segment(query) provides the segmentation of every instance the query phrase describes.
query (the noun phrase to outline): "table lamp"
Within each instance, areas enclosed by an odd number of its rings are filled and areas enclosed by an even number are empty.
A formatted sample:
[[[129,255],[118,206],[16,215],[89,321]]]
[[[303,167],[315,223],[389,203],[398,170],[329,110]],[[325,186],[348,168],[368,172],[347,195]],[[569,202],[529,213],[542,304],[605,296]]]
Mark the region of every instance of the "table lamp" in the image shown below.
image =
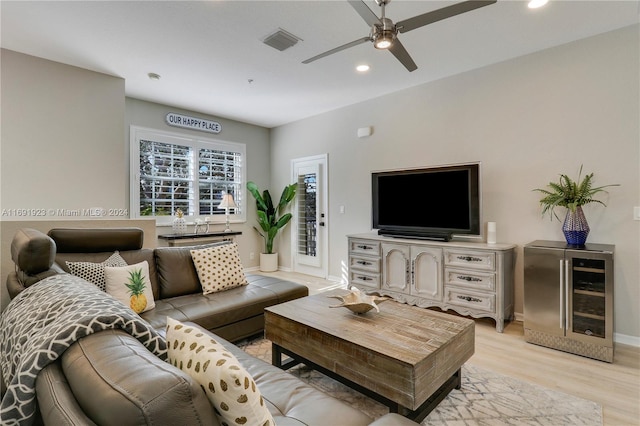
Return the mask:
[[[225,209],[226,219],[226,227],[224,232],[232,232],[229,226],[229,208],[236,208],[237,206],[234,201],[232,193],[227,193],[223,195],[223,196],[218,208]]]

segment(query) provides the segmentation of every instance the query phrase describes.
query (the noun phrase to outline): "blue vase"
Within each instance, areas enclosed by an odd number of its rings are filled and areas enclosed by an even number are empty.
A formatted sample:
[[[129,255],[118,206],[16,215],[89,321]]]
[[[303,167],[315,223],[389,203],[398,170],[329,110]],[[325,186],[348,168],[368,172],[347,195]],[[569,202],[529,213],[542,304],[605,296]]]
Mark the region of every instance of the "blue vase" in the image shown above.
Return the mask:
[[[566,240],[569,245],[576,246],[584,246],[590,230],[585,216],[581,207],[579,205],[575,211],[568,210],[562,228]]]

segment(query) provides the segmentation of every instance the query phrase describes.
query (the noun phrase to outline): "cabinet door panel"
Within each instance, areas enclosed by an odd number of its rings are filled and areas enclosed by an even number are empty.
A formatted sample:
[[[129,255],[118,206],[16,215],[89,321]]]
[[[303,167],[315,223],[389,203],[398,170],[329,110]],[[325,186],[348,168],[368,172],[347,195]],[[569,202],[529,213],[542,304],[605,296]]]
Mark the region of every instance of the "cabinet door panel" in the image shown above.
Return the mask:
[[[442,250],[438,248],[417,247],[413,246],[411,250],[413,281],[411,290],[411,294],[437,301],[441,301],[443,293],[443,286],[441,261],[442,257]]]
[[[564,325],[565,321],[564,310],[565,301],[560,299],[565,297],[561,285],[561,276],[564,272],[564,251],[551,248],[525,247],[524,252],[524,328],[530,329],[556,336],[564,336]]]
[[[409,247],[401,245],[382,244],[383,258],[383,282],[382,287],[391,290],[407,292],[410,282],[409,277],[409,258],[410,254]]]

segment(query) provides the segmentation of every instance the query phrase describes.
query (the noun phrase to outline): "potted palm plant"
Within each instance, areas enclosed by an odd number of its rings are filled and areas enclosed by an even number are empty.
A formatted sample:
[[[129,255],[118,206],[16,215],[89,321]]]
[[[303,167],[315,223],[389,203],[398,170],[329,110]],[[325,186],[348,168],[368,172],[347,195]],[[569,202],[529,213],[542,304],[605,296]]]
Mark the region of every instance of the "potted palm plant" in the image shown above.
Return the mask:
[[[581,165],[577,181],[572,180],[568,175],[561,174],[558,182],[550,182],[546,188],[538,188],[533,190],[543,194],[543,198],[539,199],[542,207],[542,214],[549,214],[551,221],[554,217],[559,220],[560,219],[555,212],[555,207],[565,207],[567,210],[562,229],[566,240],[569,245],[582,246],[585,244],[590,229],[581,206],[591,203],[597,203],[606,206],[604,202],[595,198],[595,195],[602,192],[606,192],[604,188],[620,185],[615,184],[593,187],[593,181],[594,173],[587,174],[582,178],[582,167]]]
[[[295,196],[296,190],[296,183],[285,186],[277,206],[274,206],[269,191],[265,190],[261,193],[258,187],[255,183],[250,181],[246,184],[248,190],[256,200],[257,218],[260,229],[254,226],[254,228],[263,238],[265,242],[265,250],[260,256],[260,271],[276,271],[278,266],[277,253],[273,253],[273,246],[274,240],[278,232],[290,221],[292,217],[291,213],[282,213]]]

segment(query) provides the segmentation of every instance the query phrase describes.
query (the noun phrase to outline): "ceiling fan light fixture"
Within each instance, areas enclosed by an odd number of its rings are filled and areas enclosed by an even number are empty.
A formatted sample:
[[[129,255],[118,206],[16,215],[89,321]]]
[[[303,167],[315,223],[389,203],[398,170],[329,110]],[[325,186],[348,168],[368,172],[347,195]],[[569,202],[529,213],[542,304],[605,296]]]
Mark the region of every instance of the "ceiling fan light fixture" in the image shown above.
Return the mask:
[[[395,32],[387,30],[384,30],[375,35],[374,40],[374,47],[378,49],[386,49],[390,48],[393,43],[395,39]]]

